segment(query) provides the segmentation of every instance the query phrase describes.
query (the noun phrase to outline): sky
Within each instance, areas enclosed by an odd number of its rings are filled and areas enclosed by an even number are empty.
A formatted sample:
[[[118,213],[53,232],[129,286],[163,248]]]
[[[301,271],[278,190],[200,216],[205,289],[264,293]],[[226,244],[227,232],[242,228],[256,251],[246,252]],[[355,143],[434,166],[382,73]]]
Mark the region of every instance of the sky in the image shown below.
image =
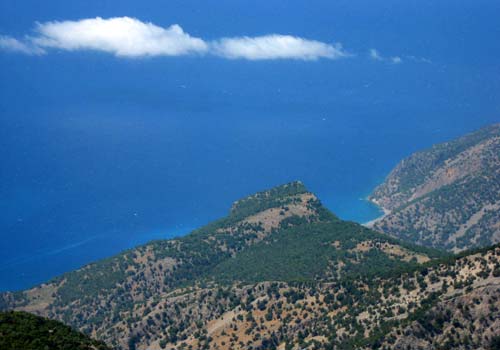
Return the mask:
[[[365,222],[379,215],[379,210],[363,200],[396,163],[413,152],[450,139],[500,120],[500,50],[499,1],[292,1],[86,1],[1,1],[0,11],[0,217],[0,290],[23,288],[149,240],[182,234],[226,214],[232,201],[257,191],[299,178],[331,209],[343,219]]]

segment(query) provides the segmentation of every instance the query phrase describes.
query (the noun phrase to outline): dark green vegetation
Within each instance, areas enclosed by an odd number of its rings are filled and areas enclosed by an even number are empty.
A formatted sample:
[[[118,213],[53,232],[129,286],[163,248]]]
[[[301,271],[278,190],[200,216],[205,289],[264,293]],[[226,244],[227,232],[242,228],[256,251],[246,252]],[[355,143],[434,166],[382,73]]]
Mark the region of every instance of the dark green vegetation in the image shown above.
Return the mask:
[[[24,292],[3,294],[0,298],[0,307],[32,310],[40,314],[61,320],[120,349],[134,349],[138,347],[192,349],[273,349],[286,343],[289,349],[307,348],[354,349],[384,345],[393,329],[406,327],[437,305],[447,293],[477,288],[484,279],[500,277],[500,265],[495,251],[489,250],[477,253],[489,256],[479,261],[461,262],[469,256],[455,257],[430,248],[422,248],[379,233],[352,222],[342,221],[323,206],[299,181],[262,192],[235,202],[228,216],[179,239],[156,241],[66,274],[48,283]],[[458,274],[462,269],[477,271],[469,277]]]
[[[420,253],[430,257],[435,258],[443,256],[442,252],[402,243],[398,240],[378,234],[355,223],[338,220],[316,222],[314,223],[303,222],[298,218],[294,218],[294,225],[287,227],[232,258],[225,261],[217,266],[212,273],[213,278],[222,281],[242,281],[246,282],[275,281],[298,282],[345,280],[386,276],[418,265],[416,259],[410,256],[414,253]],[[375,245],[392,244],[408,249],[408,262],[390,255],[379,249],[371,249],[365,252],[357,251],[356,247],[359,242],[369,242]],[[340,275],[336,273],[340,262],[343,266]]]
[[[239,200],[234,203],[230,211],[229,219],[236,220],[247,217],[270,208],[278,207],[292,203],[294,196],[307,193],[307,190],[301,181],[297,181],[281,186],[275,187],[269,190],[260,192]]]
[[[455,140],[434,146],[428,150],[418,152],[403,160],[389,175],[383,184],[376,188],[370,199],[392,212],[374,225],[375,229],[418,244],[456,251],[477,247],[487,246],[498,242],[500,238],[500,157],[500,124],[496,124]]]
[[[116,291],[116,286],[129,279],[138,283],[145,276],[128,274],[126,269],[142,267],[135,260],[137,252],[146,249],[152,253],[156,260],[173,259],[177,262],[173,270],[163,271],[166,276],[159,291],[165,292],[174,288],[191,285],[197,281],[224,280],[228,283],[238,280],[248,282],[271,280],[294,281],[312,281],[325,278],[329,275],[328,266],[331,261],[343,260],[346,265],[343,276],[356,277],[352,274],[382,273],[411,264],[374,250],[360,256],[346,251],[362,241],[371,239],[380,242],[389,242],[437,257],[439,252],[405,244],[389,237],[378,234],[355,223],[342,222],[319,203],[315,198],[304,204],[296,196],[307,192],[302,183],[296,182],[254,195],[234,203],[229,216],[195,231],[191,234],[173,241],[158,241],[88,266],[81,270],[63,275],[55,283],[64,282],[57,291],[55,305],[63,306],[74,301],[85,300]],[[271,208],[286,208],[293,203],[306,206],[311,214],[303,216],[293,215],[286,217],[262,239],[257,237],[265,231],[260,224],[238,223],[247,217]],[[330,244],[333,240],[342,241],[343,249],[339,250]],[[352,261],[361,258],[364,264]]]
[[[0,312],[0,349],[5,350],[92,350],[110,350],[103,342],[93,340],[81,333],[74,330],[60,322],[48,319],[23,312],[9,312]]]
[[[107,293],[115,293],[117,285],[129,279],[139,283],[144,276],[126,272],[144,267],[136,261],[138,256],[147,251],[155,258],[150,261],[175,260],[174,268],[163,271],[164,277],[160,291],[164,292],[171,289],[189,285],[200,280],[209,280],[214,278],[213,269],[222,262],[260,241],[259,235],[275,234],[299,223],[305,225],[319,221],[337,221],[336,217],[325,209],[315,197],[304,204],[299,196],[307,192],[304,185],[298,181],[244,198],[234,204],[228,216],[199,229],[186,236],[173,240],[156,241],[149,244],[123,253],[112,258],[91,264],[80,270],[65,274],[53,282],[58,284],[64,281],[58,290],[56,304],[63,305],[82,299],[86,300]],[[306,207],[309,214],[302,217],[282,215],[284,219],[281,225],[266,233],[260,223],[244,223],[245,218],[272,208],[279,208],[284,211],[292,204]],[[148,290],[143,291],[149,295]]]

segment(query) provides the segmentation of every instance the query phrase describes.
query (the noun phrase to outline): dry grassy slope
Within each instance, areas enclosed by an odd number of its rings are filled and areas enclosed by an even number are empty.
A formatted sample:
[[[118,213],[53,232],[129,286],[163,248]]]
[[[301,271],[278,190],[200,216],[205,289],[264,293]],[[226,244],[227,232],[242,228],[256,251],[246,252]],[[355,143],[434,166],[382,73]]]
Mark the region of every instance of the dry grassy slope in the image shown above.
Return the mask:
[[[500,345],[500,274],[499,261],[500,249],[496,248],[496,256],[491,252],[485,255],[477,254],[462,260],[459,275],[466,279],[472,276],[478,276],[470,285],[464,288],[443,288],[441,283],[442,293],[432,307],[414,320],[396,327],[382,340],[383,348],[393,349],[498,349]],[[491,267],[495,272],[491,274],[486,273]]]
[[[376,188],[370,198],[374,202],[382,207],[389,214],[372,224],[375,229],[418,244],[446,249],[455,252],[476,247],[486,246],[500,242],[500,124],[496,124],[453,141],[437,145],[428,150],[415,153],[397,165],[382,184]]]
[[[308,330],[317,329],[325,334],[326,325],[320,321],[325,307],[330,308],[329,317],[342,313],[343,307],[331,302],[342,293],[344,302],[349,299],[354,285],[364,290],[374,274],[414,268],[437,253],[407,245],[353,223],[341,221],[323,207],[314,195],[306,191],[303,184],[296,182],[259,193],[235,203],[229,216],[179,239],[153,242],[64,275],[50,282],[20,293],[7,293],[0,295],[0,309],[11,308],[28,311],[62,321],[119,349],[178,347],[183,343],[199,348],[228,345],[264,347],[280,342],[287,337],[316,337]],[[320,290],[335,291],[324,293],[329,305],[314,300]],[[247,276],[238,272],[243,268],[252,274],[252,283],[242,282]],[[281,283],[270,283],[284,272],[294,272],[291,276],[280,277]],[[235,334],[226,327],[232,323]],[[223,282],[217,278],[221,275],[227,276]],[[290,282],[298,279],[304,282],[300,284]]]
[[[154,242],[125,252],[116,256],[84,267],[29,290],[18,293],[5,293],[0,296],[0,309],[12,309],[23,310],[63,321],[87,333],[116,345],[127,347],[128,338],[134,335],[134,330],[130,325],[140,323],[141,317],[137,310],[142,310],[143,305],[171,296],[173,291],[180,286],[193,284],[196,279],[202,277],[210,268],[255,244],[279,228],[281,222],[296,216],[308,222],[318,221],[318,199],[312,194],[307,192],[301,183],[296,182],[256,194],[234,204],[229,217],[196,231],[185,237],[178,239]]]
[[[202,289],[178,290],[179,295],[175,295],[148,306],[148,313],[139,328],[144,334],[137,346],[141,349],[179,349],[188,348],[225,349],[276,348],[281,349],[330,348],[351,349],[375,346],[399,349],[405,349],[408,344],[411,349],[425,348],[434,349],[451,344],[450,349],[463,347],[488,349],[495,335],[500,334],[500,247],[471,255],[443,264],[437,264],[422,270],[405,273],[393,278],[370,281],[355,281],[348,283],[328,283],[295,285],[279,282],[266,282],[249,285],[235,285],[223,287],[215,285]],[[169,332],[172,327],[176,328],[175,339],[169,337]]]

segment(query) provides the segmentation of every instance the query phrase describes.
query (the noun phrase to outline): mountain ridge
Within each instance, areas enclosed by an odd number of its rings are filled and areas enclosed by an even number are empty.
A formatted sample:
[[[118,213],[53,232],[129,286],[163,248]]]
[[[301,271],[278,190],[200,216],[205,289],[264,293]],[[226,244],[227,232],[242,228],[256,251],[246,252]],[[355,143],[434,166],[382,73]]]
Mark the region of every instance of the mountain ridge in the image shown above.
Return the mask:
[[[494,124],[451,141],[435,145],[429,149],[417,152],[404,159],[392,170],[383,183],[378,186],[369,197],[371,201],[384,209],[385,215],[371,224],[374,229],[415,243],[456,252],[470,248],[490,245],[500,242],[500,200],[500,124]]]
[[[252,286],[279,282],[284,284],[351,283],[356,279],[369,280],[375,276],[396,274],[402,270],[414,268],[425,261],[443,256],[441,252],[408,244],[370,230],[358,224],[341,220],[322,206],[316,196],[308,191],[301,182],[293,182],[240,199],[234,203],[227,217],[216,221],[179,238],[155,241],[81,268],[26,291],[0,294],[0,307],[27,311],[63,321],[82,331],[121,349],[145,346],[154,342],[171,343],[178,338],[172,335],[194,330],[191,325],[201,323],[208,328],[207,319],[219,308],[234,307],[239,292],[230,293],[233,299],[202,310],[192,310],[192,315],[184,315],[178,307],[180,303],[186,307],[188,303],[175,301],[193,293],[208,295],[206,290],[226,288],[240,284]],[[161,315],[160,308],[172,308],[172,314],[181,313],[186,320],[173,324]]]

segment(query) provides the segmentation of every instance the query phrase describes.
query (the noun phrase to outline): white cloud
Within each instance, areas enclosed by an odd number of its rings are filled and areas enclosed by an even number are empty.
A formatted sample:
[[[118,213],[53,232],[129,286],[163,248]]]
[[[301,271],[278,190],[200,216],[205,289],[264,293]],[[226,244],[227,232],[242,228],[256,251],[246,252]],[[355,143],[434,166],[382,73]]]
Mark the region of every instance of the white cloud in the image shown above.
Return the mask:
[[[397,64],[402,63],[402,59],[398,56],[393,57],[389,58],[391,59],[392,63]]]
[[[370,52],[370,56],[372,59],[380,61],[383,60],[383,59],[379,52],[375,49],[370,49],[369,54]]]
[[[40,54],[53,49],[70,51],[87,50],[106,52],[121,57],[168,56],[175,56],[191,54],[210,54],[230,59],[267,60],[282,59],[315,60],[322,58],[333,59],[352,56],[344,51],[341,44],[329,44],[314,40],[310,40],[295,36],[274,34],[255,37],[228,37],[210,42],[190,35],[176,24],[164,28],[151,23],[128,17],[118,17],[106,19],[98,17],[73,21],[58,21],[37,23],[33,34],[20,40],[9,37],[0,37],[0,49],[4,49],[29,54]]]
[[[422,63],[431,64],[434,63],[430,60],[424,57],[419,57],[411,55],[405,56],[406,59],[419,63]]]
[[[168,27],[161,27],[149,22],[143,22],[135,18],[125,17],[117,17],[105,19],[97,17],[72,21],[58,21],[37,23],[33,35],[26,36],[22,39],[17,39],[10,36],[0,35],[0,50],[16,52],[31,55],[42,55],[53,49],[70,51],[87,50],[106,52],[121,57],[170,56],[178,56],[192,54],[208,54],[230,59],[265,60],[288,59],[304,60],[333,59],[354,56],[344,50],[340,43],[329,43],[288,35],[272,34],[254,37],[245,36],[237,37],[227,37],[211,41],[189,35],[179,25],[175,24]],[[424,57],[410,56],[385,56],[372,47],[369,51],[369,56],[372,60],[397,64],[405,62],[433,63]]]
[[[223,38],[211,44],[214,55],[215,54],[226,58],[235,59],[262,60],[275,59],[287,59],[316,60],[320,58],[334,59],[349,56],[342,48],[341,44],[330,45],[322,42],[286,35],[271,34],[257,37],[247,37]]]
[[[105,19],[98,17],[91,19],[85,19],[77,21],[70,21],[38,23],[36,29],[37,35],[31,38],[32,43],[41,48],[55,48],[72,51],[77,50],[92,50],[108,52],[118,56],[136,57],[145,56],[172,56],[196,53],[203,53],[207,51],[208,46],[202,39],[193,37],[183,31],[179,25],[173,25],[167,28],[160,27],[150,23],[144,23],[134,18],[124,17]]]
[[[400,56],[386,57],[382,56],[378,50],[374,49],[370,49],[369,51],[369,55],[371,59],[378,61],[381,61],[390,62],[394,64],[399,64],[403,62],[402,58]]]
[[[18,40],[9,36],[4,36],[0,35],[0,50],[22,53],[30,55],[40,55],[46,52],[41,48]]]

